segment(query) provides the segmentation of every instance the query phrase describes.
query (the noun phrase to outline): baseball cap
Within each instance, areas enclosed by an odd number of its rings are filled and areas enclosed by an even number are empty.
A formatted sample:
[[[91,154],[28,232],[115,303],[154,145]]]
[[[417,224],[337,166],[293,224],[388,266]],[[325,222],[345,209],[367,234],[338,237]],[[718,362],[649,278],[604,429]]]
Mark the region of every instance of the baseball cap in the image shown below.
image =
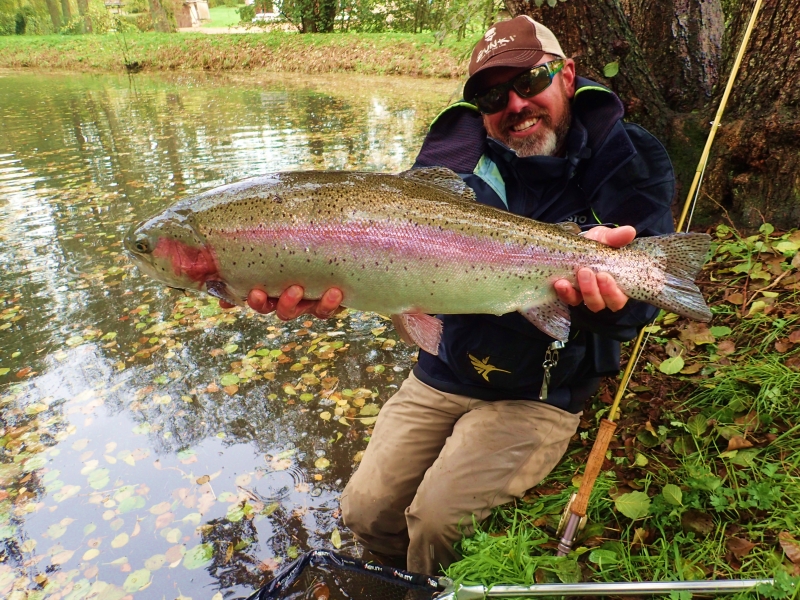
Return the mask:
[[[547,53],[565,59],[565,55],[558,41],[551,30],[526,15],[521,15],[512,19],[496,23],[486,31],[483,37],[476,45],[473,51],[469,66],[469,77],[464,88],[464,98],[470,100],[479,92],[485,70],[495,67],[515,67],[523,70],[534,66],[542,61],[542,57]]]

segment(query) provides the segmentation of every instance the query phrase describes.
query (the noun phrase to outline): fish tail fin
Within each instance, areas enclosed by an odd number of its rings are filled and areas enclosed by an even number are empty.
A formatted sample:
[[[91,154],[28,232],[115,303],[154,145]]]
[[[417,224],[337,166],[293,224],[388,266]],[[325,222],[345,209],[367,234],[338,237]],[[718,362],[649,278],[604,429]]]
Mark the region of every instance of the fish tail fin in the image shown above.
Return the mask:
[[[651,304],[682,316],[705,322],[711,320],[712,315],[699,289],[694,280],[707,259],[711,238],[708,234],[698,233],[677,233],[668,235],[638,238],[627,247],[633,250],[643,251],[657,259],[665,273],[665,285],[658,295],[647,300]]]

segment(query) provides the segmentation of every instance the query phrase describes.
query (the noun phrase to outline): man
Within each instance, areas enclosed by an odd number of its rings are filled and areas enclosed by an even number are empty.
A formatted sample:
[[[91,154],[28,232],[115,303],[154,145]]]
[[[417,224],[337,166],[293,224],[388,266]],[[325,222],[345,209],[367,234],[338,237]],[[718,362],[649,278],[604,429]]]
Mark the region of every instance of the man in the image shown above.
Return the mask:
[[[542,480],[560,460],[576,430],[584,403],[597,391],[601,376],[619,372],[619,340],[628,340],[655,315],[657,309],[629,300],[609,275],[586,268],[578,272],[578,290],[565,280],[553,282],[558,296],[571,307],[572,328],[569,341],[563,348],[519,315],[442,315],[444,326],[438,357],[421,351],[417,365],[397,393],[384,405],[362,461],[341,498],[344,521],[361,543],[376,556],[430,575],[460,558],[452,546],[496,506],[519,497]],[[606,88],[576,76],[574,62],[566,57],[553,33],[528,17],[522,16],[492,26],[473,50],[463,101],[449,108],[433,123],[414,167],[446,166],[460,174],[482,203],[546,222],[572,221],[587,228],[592,224],[609,223],[619,227],[598,226],[587,230],[585,236],[618,248],[635,237],[672,232],[670,205],[674,194],[674,178],[667,154],[657,140],[638,126],[622,123],[622,102]],[[330,290],[317,302],[302,300],[303,288],[293,285],[276,300],[254,290],[248,299],[252,308],[290,319],[306,312],[325,319],[345,300],[339,290]]]

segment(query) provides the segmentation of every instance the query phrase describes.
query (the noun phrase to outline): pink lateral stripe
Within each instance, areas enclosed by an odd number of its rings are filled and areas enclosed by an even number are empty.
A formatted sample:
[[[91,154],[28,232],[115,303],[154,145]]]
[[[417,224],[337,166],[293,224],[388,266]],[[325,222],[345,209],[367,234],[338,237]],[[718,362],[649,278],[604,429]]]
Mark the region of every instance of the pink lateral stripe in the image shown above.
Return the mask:
[[[549,251],[540,246],[534,245],[522,248],[518,245],[505,242],[501,239],[481,238],[437,227],[384,224],[350,224],[344,225],[316,224],[296,226],[265,226],[236,230],[215,230],[221,237],[235,241],[284,246],[294,249],[307,247],[315,249],[334,247],[347,247],[353,250],[373,251],[378,250],[414,259],[425,258],[465,262],[476,261],[482,264],[509,266],[516,263],[523,266],[534,261],[543,266],[549,264],[560,264],[574,256],[573,252]]]

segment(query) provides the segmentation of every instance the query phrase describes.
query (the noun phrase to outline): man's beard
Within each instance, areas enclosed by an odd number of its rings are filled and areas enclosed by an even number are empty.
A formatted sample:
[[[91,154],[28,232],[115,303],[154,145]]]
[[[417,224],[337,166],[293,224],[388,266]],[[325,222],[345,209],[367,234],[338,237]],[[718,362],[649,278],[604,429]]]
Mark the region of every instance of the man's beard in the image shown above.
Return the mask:
[[[569,101],[565,96],[561,119],[554,124],[548,112],[538,112],[531,108],[527,108],[520,113],[510,116],[499,124],[499,131],[488,130],[489,136],[503,143],[517,153],[519,157],[540,156],[551,156],[561,149],[566,139],[571,123],[571,115]],[[515,125],[532,118],[540,118],[540,130],[533,135],[522,138],[515,137],[506,133]]]

